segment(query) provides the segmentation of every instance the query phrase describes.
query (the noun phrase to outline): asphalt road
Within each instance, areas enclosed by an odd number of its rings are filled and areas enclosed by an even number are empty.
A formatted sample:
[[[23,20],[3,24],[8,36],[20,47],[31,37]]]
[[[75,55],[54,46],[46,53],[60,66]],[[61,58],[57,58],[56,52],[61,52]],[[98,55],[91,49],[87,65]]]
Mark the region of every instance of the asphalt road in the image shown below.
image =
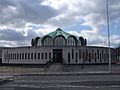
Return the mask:
[[[84,90],[108,90],[106,89],[111,90],[120,90],[120,75],[75,75],[69,76],[71,75],[66,76],[68,75],[57,76],[51,75],[53,76],[17,76],[6,79],[9,81],[2,84],[0,84],[0,90],[81,90],[79,89]]]

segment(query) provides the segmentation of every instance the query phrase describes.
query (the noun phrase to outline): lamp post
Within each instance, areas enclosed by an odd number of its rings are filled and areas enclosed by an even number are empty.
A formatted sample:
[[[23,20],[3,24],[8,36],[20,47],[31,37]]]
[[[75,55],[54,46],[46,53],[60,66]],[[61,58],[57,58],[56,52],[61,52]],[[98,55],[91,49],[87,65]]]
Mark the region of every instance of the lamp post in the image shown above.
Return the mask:
[[[109,8],[108,3],[109,5],[109,0],[106,0],[106,9],[107,19],[107,23],[108,35],[108,44],[109,50],[108,48],[109,56],[108,54],[109,58],[108,56],[109,64],[109,73],[111,70],[111,56],[110,45],[111,47],[110,42],[110,29],[109,16]]]

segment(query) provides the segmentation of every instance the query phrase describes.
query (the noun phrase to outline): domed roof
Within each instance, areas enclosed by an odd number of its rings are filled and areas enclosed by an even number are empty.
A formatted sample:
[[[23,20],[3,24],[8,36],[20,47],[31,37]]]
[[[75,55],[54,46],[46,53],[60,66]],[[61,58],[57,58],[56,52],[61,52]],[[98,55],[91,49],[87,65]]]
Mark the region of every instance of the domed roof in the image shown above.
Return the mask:
[[[87,42],[87,40],[82,37],[77,37],[73,35],[63,31],[63,30],[59,28],[57,29],[56,30],[56,31],[50,33],[42,37],[37,37],[34,39],[32,39],[31,44],[32,42],[32,46],[42,46],[40,45],[45,46],[77,46],[81,45],[82,46],[86,46]]]
[[[58,36],[62,36],[67,39],[69,36],[74,36],[70,34],[63,31],[63,30],[59,28],[57,29],[56,30],[56,31],[50,33],[44,36],[43,38],[47,36],[49,36],[53,38],[57,37]]]

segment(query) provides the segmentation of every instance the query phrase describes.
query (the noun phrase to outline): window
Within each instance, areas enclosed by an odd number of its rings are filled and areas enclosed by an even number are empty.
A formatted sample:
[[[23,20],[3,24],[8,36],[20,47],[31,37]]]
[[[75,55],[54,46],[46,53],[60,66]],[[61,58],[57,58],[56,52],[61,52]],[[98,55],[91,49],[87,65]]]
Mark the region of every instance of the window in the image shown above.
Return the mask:
[[[78,53],[76,53],[76,64],[78,61]]]
[[[19,54],[17,52],[17,59],[19,59]]]
[[[85,61],[89,60],[88,59],[88,49],[86,49],[86,52]]]
[[[14,57],[14,53],[13,56],[13,61],[15,58]]]
[[[66,42],[65,38],[61,36],[59,36],[55,38],[54,41],[55,46],[65,46]]]
[[[89,62],[91,62],[91,58],[92,56],[91,55],[93,54],[89,53]]]
[[[43,45],[46,46],[53,46],[53,38],[49,36],[48,36],[44,38]]]
[[[22,53],[22,59],[24,59],[24,53]],[[15,56],[16,58],[16,53]]]
[[[25,59],[27,59],[27,53],[25,53]]]
[[[79,59],[81,59],[81,49],[79,49]]]
[[[36,59],[36,53],[34,53],[34,59]]]
[[[107,59],[106,58],[106,54],[104,52],[104,61],[105,63]]]
[[[74,59],[74,49],[72,49],[72,59]]]
[[[99,50],[97,50],[97,57],[99,60]]]
[[[92,59],[94,59],[94,50],[92,48]]]
[[[15,59],[18,59],[16,57],[16,53],[15,55]]]
[[[41,53],[41,59],[44,59],[44,55],[45,54]]]
[[[31,53],[31,59],[33,59],[33,53]]]
[[[40,59],[40,53],[38,53],[38,59]]]
[[[68,53],[68,63],[70,63],[70,53]]]
[[[30,59],[30,53],[28,53],[28,59]]]
[[[95,54],[95,63],[96,61],[96,52]]]
[[[11,59],[11,54],[9,54],[9,59]]]
[[[51,53],[49,53],[49,59],[51,59]]]
[[[100,52],[100,62],[102,62],[102,54]]]
[[[83,52],[83,62],[85,62],[85,52]]]
[[[76,46],[76,42],[75,37],[71,36],[67,38],[67,46]]]
[[[45,59],[47,59],[47,53],[45,53]]]
[[[20,60],[21,58],[21,52],[20,54]]]
[[[102,49],[102,60],[104,57],[104,51]]]

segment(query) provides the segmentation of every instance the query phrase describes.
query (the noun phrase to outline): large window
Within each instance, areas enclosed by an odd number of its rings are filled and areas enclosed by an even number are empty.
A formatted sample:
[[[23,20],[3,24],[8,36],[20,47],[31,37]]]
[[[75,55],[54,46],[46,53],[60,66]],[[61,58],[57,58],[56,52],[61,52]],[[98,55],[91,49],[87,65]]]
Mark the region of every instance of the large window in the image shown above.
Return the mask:
[[[41,53],[41,59],[44,59],[44,53]]]
[[[36,59],[36,53],[34,53],[34,59]]]
[[[74,59],[74,49],[72,49],[72,59]]]
[[[40,59],[40,53],[38,53],[38,59]]]
[[[79,49],[79,59],[81,59],[81,49]]]
[[[25,59],[27,59],[27,53],[25,53]]]
[[[31,59],[33,59],[33,53],[31,53]]]
[[[30,53],[28,53],[28,59],[30,59]]]
[[[46,46],[53,46],[53,41],[52,37],[48,36],[44,38],[43,41],[43,45]]]
[[[55,38],[54,42],[55,46],[65,46],[65,42],[66,42],[65,38],[61,36],[59,36]]]
[[[49,53],[49,59],[51,59],[51,53]]]
[[[78,61],[78,53],[76,53],[76,64]]]
[[[45,59],[47,59],[47,53],[45,53]]]
[[[68,53],[68,63],[70,63],[70,53]]]
[[[76,41],[74,37],[71,36],[67,38],[67,46],[76,46]]]

